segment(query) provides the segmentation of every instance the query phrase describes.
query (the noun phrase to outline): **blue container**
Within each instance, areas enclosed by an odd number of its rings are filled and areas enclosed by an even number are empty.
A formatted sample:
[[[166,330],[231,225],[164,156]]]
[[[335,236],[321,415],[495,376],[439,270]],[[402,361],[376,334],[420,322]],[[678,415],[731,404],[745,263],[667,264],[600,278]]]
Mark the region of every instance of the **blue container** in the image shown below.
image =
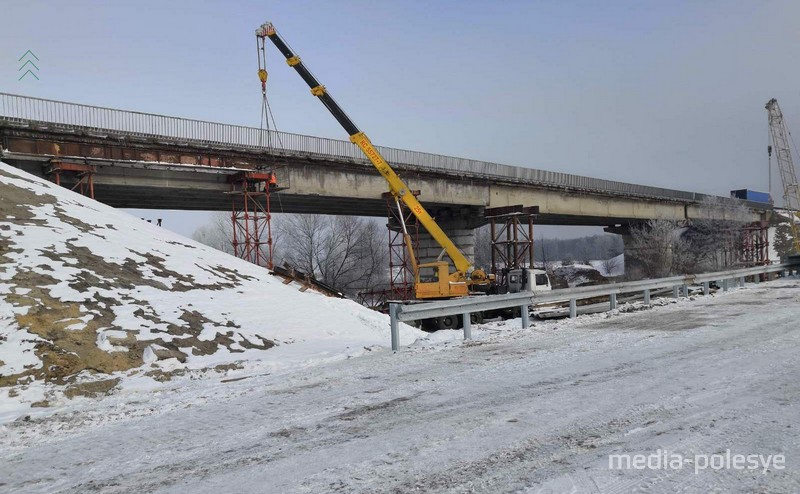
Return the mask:
[[[772,199],[768,193],[755,191],[747,189],[742,189],[740,190],[735,190],[731,191],[731,197],[755,202],[768,203],[772,203]]]

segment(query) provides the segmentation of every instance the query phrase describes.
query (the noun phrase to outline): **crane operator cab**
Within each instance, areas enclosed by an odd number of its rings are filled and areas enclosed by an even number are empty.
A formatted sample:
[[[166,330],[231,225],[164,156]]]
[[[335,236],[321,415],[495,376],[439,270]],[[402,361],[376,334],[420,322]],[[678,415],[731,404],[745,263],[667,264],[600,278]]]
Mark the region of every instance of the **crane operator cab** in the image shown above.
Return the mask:
[[[416,276],[415,285],[415,294],[417,299],[426,299],[449,298],[469,295],[467,281],[458,279],[457,273],[449,274],[449,263],[445,261],[435,261],[433,262],[419,264]]]

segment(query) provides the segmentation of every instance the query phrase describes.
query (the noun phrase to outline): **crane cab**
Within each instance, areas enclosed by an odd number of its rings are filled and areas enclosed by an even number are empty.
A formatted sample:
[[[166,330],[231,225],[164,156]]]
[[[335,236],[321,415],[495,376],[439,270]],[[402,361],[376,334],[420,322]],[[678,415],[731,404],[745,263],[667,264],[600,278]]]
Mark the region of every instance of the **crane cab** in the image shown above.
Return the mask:
[[[466,280],[460,280],[455,276],[451,276],[449,272],[449,263],[444,261],[437,261],[419,264],[415,278],[415,295],[417,299],[435,299],[459,297],[468,295],[468,288]]]

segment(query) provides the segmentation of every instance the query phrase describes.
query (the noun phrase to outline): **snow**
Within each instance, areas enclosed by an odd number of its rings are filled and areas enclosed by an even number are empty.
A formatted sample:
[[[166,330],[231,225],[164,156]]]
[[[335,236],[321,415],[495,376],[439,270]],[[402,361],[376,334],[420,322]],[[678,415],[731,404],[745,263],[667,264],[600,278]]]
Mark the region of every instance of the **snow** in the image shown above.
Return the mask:
[[[43,367],[43,361],[35,349],[50,329],[79,334],[93,323],[91,344],[108,355],[130,352],[133,358],[144,359],[142,367],[102,376],[84,372],[79,380],[113,377],[140,379],[145,370],[202,370],[236,361],[251,373],[266,373],[344,359],[372,351],[385,351],[389,344],[389,318],[345,299],[330,298],[313,291],[300,292],[297,284],[286,285],[266,270],[220,252],[18,170],[0,162],[0,208],[5,214],[0,226],[0,245],[5,241],[10,247],[0,252],[0,296],[0,378]],[[41,399],[43,389],[49,392],[50,412],[67,403],[54,386],[26,376],[27,388],[15,390],[17,397],[5,395],[0,406],[0,422],[14,418],[29,409],[31,396]],[[21,326],[20,317],[42,315],[53,320],[35,330]],[[169,347],[183,352],[186,361],[176,366],[175,358],[158,358],[157,349]],[[401,343],[410,344],[423,333],[407,325],[401,325]],[[25,202],[17,204],[3,198],[21,192]],[[229,345],[214,343],[215,338],[230,338]],[[22,275],[49,281],[19,281]],[[277,346],[263,350],[265,338]],[[194,326],[187,321],[189,316],[200,318]],[[45,302],[39,290],[49,297]]]
[[[517,319],[473,326],[474,341],[462,342],[458,331],[440,332],[403,347],[397,354],[376,350],[357,357],[296,370],[280,370],[255,374],[239,369],[213,378],[178,377],[159,386],[141,376],[125,380],[121,391],[95,400],[73,400],[56,413],[0,426],[0,481],[9,492],[392,492],[798,492],[800,481],[800,436],[797,429],[800,361],[797,356],[800,339],[800,279],[795,277],[678,301],[667,299],[652,309],[629,313],[622,310],[565,320],[547,321],[522,330]],[[714,454],[730,449],[737,454],[785,454],[787,469],[753,473],[730,470],[608,470],[608,454],[650,454],[660,449],[683,454]]]
[[[625,275],[625,260],[624,253],[616,256],[608,260],[596,260],[590,261],[591,266],[599,272],[603,277],[615,277]]]

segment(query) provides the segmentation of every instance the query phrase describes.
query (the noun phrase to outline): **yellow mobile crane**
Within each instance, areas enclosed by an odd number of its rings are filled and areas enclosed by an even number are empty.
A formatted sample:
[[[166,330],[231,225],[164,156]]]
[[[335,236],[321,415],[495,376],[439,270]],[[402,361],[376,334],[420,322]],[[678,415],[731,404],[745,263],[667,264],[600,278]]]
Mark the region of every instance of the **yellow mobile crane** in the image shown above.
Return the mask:
[[[399,207],[400,200],[407,206],[437,243],[442,247],[454,264],[455,270],[450,273],[448,261],[440,261],[418,264],[405,225],[403,225],[405,242],[411,260],[415,278],[415,296],[419,299],[449,298],[469,295],[470,287],[477,285],[487,285],[491,282],[483,270],[477,269],[470,271],[473,265],[456,246],[419,202],[411,191],[373,145],[370,140],[352,121],[331,96],[325,87],[319,83],[299,58],[277,33],[272,23],[267,22],[256,30],[256,36],[262,47],[265,39],[269,38],[285,58],[288,65],[294,68],[311,89],[311,93],[319,99],[350,136],[350,140],[359,147],[388,183],[390,191]],[[420,272],[434,270],[434,276],[423,279]],[[266,80],[266,70],[259,68],[259,77],[264,84]]]

